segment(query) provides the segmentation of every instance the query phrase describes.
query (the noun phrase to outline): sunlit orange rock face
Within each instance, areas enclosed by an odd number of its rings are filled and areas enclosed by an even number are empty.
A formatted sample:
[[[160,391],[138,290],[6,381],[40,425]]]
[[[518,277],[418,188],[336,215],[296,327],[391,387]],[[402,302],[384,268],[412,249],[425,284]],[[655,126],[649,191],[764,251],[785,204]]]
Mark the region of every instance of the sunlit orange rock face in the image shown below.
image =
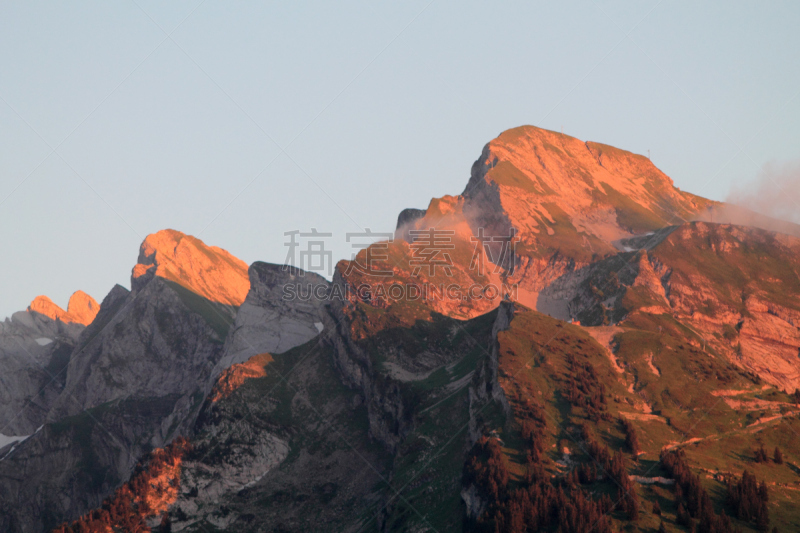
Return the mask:
[[[267,375],[265,366],[272,362],[272,356],[268,353],[254,355],[244,363],[235,364],[228,368],[221,374],[216,383],[209,396],[212,402],[216,402],[229,396],[249,379],[264,377]]]
[[[43,295],[37,296],[31,303],[28,308],[28,312],[34,312],[48,317],[54,320],[59,320],[66,323],[76,323],[87,325],[92,322],[99,310],[99,304],[90,296],[82,291],[77,291],[70,298],[67,311],[64,310],[49,298]]]
[[[709,344],[738,364],[761,376],[765,381],[790,392],[800,386],[800,366],[797,361],[800,349],[800,242],[798,238],[753,228],[698,222],[678,228],[651,252],[653,262],[665,272],[669,271],[668,287],[671,312],[693,326]]]
[[[206,245],[198,239],[174,230],[167,229],[147,236],[140,247],[138,263],[133,269],[132,276],[133,284],[149,275],[154,275],[173,282],[213,302],[239,307],[243,302],[249,289],[249,281],[246,264],[223,249]]]
[[[66,314],[66,312],[52,301],[48,296],[40,295],[35,298],[28,307],[28,312],[35,312],[48,317],[54,320],[62,319]]]
[[[71,524],[64,524],[54,529],[54,533],[101,532],[128,531],[149,532],[148,521],[165,515],[178,497],[180,489],[180,475],[184,456],[190,451],[191,445],[186,439],[180,437],[174,442],[163,449],[156,449],[140,464],[141,468],[129,481],[116,490],[114,494],[105,501],[102,508],[88,513]]]
[[[722,355],[735,364],[759,376],[768,383],[790,392],[800,387],[800,297],[800,239],[756,228],[701,222],[697,221],[661,231],[657,240],[647,239],[648,248],[597,263],[572,303],[576,316],[583,325],[596,326],[615,323],[622,327],[640,327],[668,317],[689,327],[688,344],[698,347],[702,353]]]
[[[70,298],[68,303],[67,312],[70,315],[78,322],[87,325],[93,321],[99,310],[100,306],[91,296],[82,291],[76,291]]]
[[[678,190],[670,179],[646,157],[602,144],[582,141],[573,137],[529,126],[524,126],[506,131],[485,146],[480,158],[473,164],[470,181],[462,194],[464,201],[459,210],[475,234],[478,227],[485,227],[493,235],[508,231],[512,225],[517,232],[524,256],[548,256],[558,249],[580,260],[615,251],[611,243],[620,238],[683,222],[711,204],[712,202]],[[435,222],[442,217],[433,202],[418,226]]]
[[[485,146],[480,157],[472,166],[471,177],[463,193],[432,200],[426,211],[402,214],[388,258],[380,264],[382,270],[394,270],[394,279],[402,283],[427,281],[412,275],[413,244],[420,238],[413,233],[431,228],[452,231],[453,249],[449,252],[454,265],[450,281],[459,285],[490,282],[500,287],[500,297],[472,299],[446,298],[426,303],[435,311],[457,317],[477,316],[496,306],[504,294],[503,283],[518,287],[513,298],[530,307],[548,311],[548,304],[539,294],[564,275],[619,251],[614,243],[620,239],[681,223],[709,207],[712,202],[681,191],[646,157],[602,144],[582,141],[573,137],[530,126],[524,126],[506,131]],[[343,276],[344,281],[355,287],[365,281],[363,274],[352,273]],[[486,269],[482,274],[473,268],[475,258],[485,261]],[[476,243],[481,233],[492,240],[479,247]],[[513,234],[513,254],[503,251]],[[348,270],[346,262],[340,271]],[[376,280],[385,284],[390,280]]]

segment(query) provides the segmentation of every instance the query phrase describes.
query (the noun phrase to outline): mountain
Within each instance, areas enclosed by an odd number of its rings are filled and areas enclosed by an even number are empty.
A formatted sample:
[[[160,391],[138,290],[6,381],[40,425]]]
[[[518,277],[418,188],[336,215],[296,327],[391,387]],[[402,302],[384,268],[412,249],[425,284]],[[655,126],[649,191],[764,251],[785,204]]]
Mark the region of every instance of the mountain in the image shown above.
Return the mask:
[[[71,295],[68,304],[68,308],[66,312],[46,296],[42,295],[38,296],[32,301],[27,310],[31,313],[37,313],[54,321],[59,320],[65,323],[74,323],[81,324],[85,326],[89,325],[97,314],[100,305],[90,296],[82,291],[77,291]]]
[[[41,430],[0,453],[0,531],[38,531],[65,522],[55,531],[559,531],[563,533],[627,531],[794,531],[800,524],[797,434],[800,423],[800,245],[795,226],[785,223],[778,230],[708,222],[709,213],[733,212],[727,206],[680,191],[646,157],[528,126],[507,131],[485,146],[461,195],[433,199],[427,208],[402,211],[393,241],[377,243],[337,266],[332,281],[290,267],[256,262],[247,268],[229,254],[171,229],[146,238],[128,291],[115,286],[67,355],[66,378]]]
[[[37,296],[25,311],[17,312],[0,324],[0,367],[3,371],[0,380],[0,451],[9,442],[31,434],[44,423],[48,411],[59,394],[64,382],[64,365],[81,332],[95,318],[99,305],[92,297],[81,291],[77,291],[70,298],[67,312],[62,309],[45,296]]]
[[[74,317],[74,321],[88,326],[94,319],[99,311],[99,304],[89,295],[82,291],[77,291],[71,295],[68,302],[67,315]]]
[[[243,303],[249,289],[246,264],[223,249],[205,245],[202,241],[174,230],[164,230],[146,237],[140,248],[138,262],[133,269],[131,282],[133,287],[143,285],[154,276],[170,281],[211,302],[237,307]]]
[[[716,203],[676,189],[670,178],[659,170],[645,157],[612,147],[529,126],[506,131],[485,146],[479,159],[473,164],[469,181],[462,195],[433,199],[426,210],[407,209],[398,216],[397,241],[391,245],[388,261],[378,261],[381,270],[396,270],[395,276],[410,282],[412,277],[436,284],[444,281],[424,269],[415,276],[409,262],[414,255],[414,247],[430,228],[451,233],[452,247],[447,253],[455,264],[449,280],[461,286],[491,283],[500,287],[503,283],[516,285],[515,300],[549,313],[565,314],[562,299],[543,292],[559,278],[600,259],[614,255],[621,250],[618,243],[622,239],[684,222],[712,208]],[[429,303],[439,312],[468,318],[497,306],[502,293],[494,298],[480,298],[465,305],[462,298],[443,297]],[[480,272],[472,259],[477,252],[479,263],[489,265],[485,272]],[[357,286],[366,281],[356,273],[350,285]],[[481,246],[476,250],[476,239],[482,239]]]
[[[528,126],[507,130],[487,145],[473,166],[471,177],[462,195],[465,201],[464,212],[474,227],[481,225],[487,228],[506,219],[517,230],[521,245],[532,255],[549,255],[552,251],[564,248],[570,240],[583,248],[578,257],[613,252],[612,243],[618,239],[682,222],[711,206],[712,202],[678,190],[670,178],[658,169],[646,157],[598,143],[581,141],[569,136]]]
[[[730,361],[787,392],[800,388],[800,298],[800,239],[753,228],[696,222],[663,231],[653,238],[626,241],[628,249],[641,248],[593,265],[570,303],[573,315],[586,325],[606,325],[612,323],[653,323],[663,319],[681,322],[693,330],[690,336],[695,344],[701,344],[705,352]],[[621,263],[627,267],[620,272]]]
[[[269,293],[277,284],[297,273],[278,269],[270,278],[257,263],[251,269],[225,251],[171,229],[148,236],[140,246],[139,261],[132,271],[131,292],[118,285],[107,294],[94,321],[80,332],[70,350],[60,352],[60,389],[45,416],[48,423],[0,458],[0,503],[5,519],[0,530],[39,531],[101,504],[102,498],[130,475],[139,457],[189,431],[218,370],[216,365],[224,356],[234,361],[242,348],[232,335],[230,354],[225,345],[229,330],[246,330],[254,320],[249,318],[259,303],[269,309],[260,316],[271,316],[293,331],[278,339],[253,337],[259,348],[269,350],[301,343],[319,332],[313,324],[321,322],[306,303],[297,313],[293,306],[270,302],[281,296]],[[251,302],[241,314],[236,311],[247,301]]]

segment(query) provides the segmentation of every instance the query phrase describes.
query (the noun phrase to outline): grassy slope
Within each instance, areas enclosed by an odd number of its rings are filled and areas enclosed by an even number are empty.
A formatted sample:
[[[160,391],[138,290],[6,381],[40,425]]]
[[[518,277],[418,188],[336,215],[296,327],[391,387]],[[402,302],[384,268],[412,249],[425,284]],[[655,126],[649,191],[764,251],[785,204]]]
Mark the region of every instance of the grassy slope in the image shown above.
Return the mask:
[[[523,126],[503,132],[495,142],[515,152],[529,152],[532,156],[542,154],[557,159],[552,166],[565,175],[585,182],[593,191],[595,206],[610,206],[616,213],[618,225],[632,233],[642,233],[680,222],[695,215],[714,202],[674,189],[672,182],[645,157],[615,147],[593,142],[582,143],[573,137],[529,126]],[[544,179],[533,171],[523,172],[509,161],[501,160],[487,172],[487,179],[503,186],[518,189],[527,194],[541,197],[556,222],[553,235],[542,233],[536,235],[537,246],[522,250],[523,254],[538,257],[547,257],[557,251],[580,262],[593,261],[592,251],[604,256],[614,252],[612,247],[596,237],[578,232],[556,204],[569,201],[548,185]],[[596,175],[600,167],[571,152],[569,147],[588,148],[603,167],[609,168],[612,174],[620,174],[640,184],[651,205],[646,207],[603,182]]]
[[[230,454],[241,441],[241,437],[223,430],[221,438],[214,436],[218,422],[228,423],[243,420],[256,431],[267,431],[289,441],[289,455],[271,475],[292,480],[281,490],[276,490],[275,485],[263,484],[241,492],[225,505],[252,518],[248,523],[237,522],[234,526],[241,531],[255,531],[265,522],[280,527],[282,514],[286,520],[313,530],[319,523],[326,523],[332,532],[358,524],[358,515],[365,519],[370,500],[361,500],[365,495],[376,494],[384,490],[389,458],[381,448],[368,437],[368,425],[366,409],[363,405],[350,408],[354,392],[341,383],[333,366],[329,347],[322,346],[315,340],[273,357],[265,366],[266,376],[247,380],[231,394],[216,404],[207,404],[197,442],[204,442],[195,453],[206,462],[213,462]],[[307,469],[330,472],[331,483],[298,483],[311,473]],[[337,520],[332,520],[330,513],[323,514],[324,505],[333,501],[340,513]],[[213,525],[201,522],[193,528],[198,531],[215,531]],[[341,482],[343,471],[354,475],[352,485]],[[352,493],[352,498],[340,497]],[[208,434],[201,428],[208,428]]]
[[[369,355],[378,380],[386,387],[393,385],[400,386],[404,406],[413,416],[413,429],[399,447],[391,468],[391,488],[385,489],[385,499],[366,512],[364,517],[369,521],[383,506],[388,531],[408,530],[415,527],[432,528],[438,531],[460,531],[464,514],[460,494],[461,472],[466,451],[469,415],[468,406],[468,390],[474,370],[482,366],[488,354],[489,339],[496,311],[466,322],[427,312],[421,315],[401,305],[385,310],[362,306],[352,325],[362,335],[361,348]],[[389,378],[386,365],[389,361],[407,368],[423,366],[431,369],[418,375],[426,377],[413,381],[400,382]],[[491,404],[479,416],[488,420],[501,416],[498,406]],[[430,353],[436,353],[436,362],[431,362]]]
[[[793,444],[800,420],[790,418],[767,425],[762,431],[753,432],[745,427],[752,417],[733,410],[711,392],[745,380],[756,391],[757,387],[730,365],[715,360],[688,345],[679,327],[663,328],[663,333],[646,330],[653,324],[636,324],[644,329],[627,328],[617,336],[619,364],[635,376],[632,391],[622,375],[616,373],[602,347],[580,327],[568,325],[532,311],[526,311],[516,316],[510,330],[500,334],[501,382],[515,412],[521,410],[527,399],[543,403],[548,421],[550,473],[558,475],[564,470],[554,462],[561,456],[556,450],[557,443],[565,444],[584,462],[590,460],[581,453],[583,445],[577,427],[588,422],[596,434],[613,450],[624,448],[624,436],[616,417],[621,412],[638,412],[632,404],[654,399],[654,411],[661,419],[632,421],[638,431],[643,451],[637,463],[631,463],[630,475],[665,476],[658,463],[660,448],[670,443],[684,442],[691,437],[705,439],[686,447],[690,464],[700,473],[719,511],[724,508],[724,484],[711,478],[705,469],[740,474],[745,467],[754,471],[759,478],[786,485],[774,485],[771,506],[772,525],[783,531],[795,530],[800,519],[797,497],[798,484],[797,449]],[[566,354],[591,362],[606,386],[611,420],[588,421],[584,409],[576,409],[564,400],[563,390],[567,375]],[[649,512],[653,501],[658,501],[668,522],[674,522],[675,505],[672,489],[656,485],[639,485],[638,490],[643,502],[638,528],[658,528],[658,519]],[[513,422],[500,432],[511,466],[516,465],[518,475],[522,474],[518,429]],[[771,453],[776,445],[782,447],[786,458],[783,465],[754,463],[752,451],[762,443]],[[753,395],[785,401],[783,393],[757,390]],[[654,354],[653,361],[662,376],[654,375],[647,361],[649,352]],[[619,527],[628,528],[621,516],[616,516]],[[739,523],[746,532],[750,525]]]
[[[725,488],[719,474],[741,475],[745,467],[770,483],[774,496],[770,503],[772,525],[783,531],[792,531],[800,527],[800,509],[798,503],[800,484],[796,459],[787,459],[783,465],[754,463],[753,451],[763,443],[771,455],[775,446],[779,446],[785,455],[796,456],[799,421],[792,416],[747,428],[762,418],[797,409],[778,406],[791,400],[787,395],[773,388],[762,389],[760,380],[736,367],[693,329],[690,318],[670,315],[636,311],[658,303],[658,298],[645,287],[623,287],[617,276],[624,279],[626,272],[620,269],[624,261],[635,267],[638,255],[630,253],[619,261],[607,260],[608,268],[599,267],[591,285],[606,292],[598,293],[598,302],[614,294],[621,296],[615,310],[605,313],[622,328],[614,339],[616,356],[620,363],[633,377],[632,384],[638,400],[645,400],[668,423],[634,421],[642,428],[645,457],[655,457],[665,443],[699,439],[696,443],[685,446],[690,464],[698,469],[718,508],[722,510]],[[651,260],[666,266],[670,272],[670,282],[703,289],[694,303],[698,312],[713,317],[722,307],[746,317],[745,299],[754,296],[790,309],[800,310],[797,244],[773,233],[750,228],[692,223],[678,228],[649,251]],[[745,392],[734,397],[743,404],[734,410],[714,391],[741,390]],[[754,410],[743,405],[753,400],[779,402],[773,410]],[[732,323],[715,342],[734,343],[739,332]],[[581,316],[581,320],[600,323],[599,305]],[[701,299],[707,294],[713,294],[716,302]],[[662,509],[675,509],[667,502],[661,501]],[[656,367],[660,375],[652,371],[651,364]]]
[[[777,234],[753,228],[744,228],[736,226],[693,223],[680,228],[653,250],[654,256],[672,268],[674,276],[685,283],[692,283],[692,276],[700,276],[708,281],[721,302],[736,308],[742,307],[742,295],[756,294],[767,300],[792,309],[800,310],[800,257],[797,239],[786,240],[795,244],[788,248]]]

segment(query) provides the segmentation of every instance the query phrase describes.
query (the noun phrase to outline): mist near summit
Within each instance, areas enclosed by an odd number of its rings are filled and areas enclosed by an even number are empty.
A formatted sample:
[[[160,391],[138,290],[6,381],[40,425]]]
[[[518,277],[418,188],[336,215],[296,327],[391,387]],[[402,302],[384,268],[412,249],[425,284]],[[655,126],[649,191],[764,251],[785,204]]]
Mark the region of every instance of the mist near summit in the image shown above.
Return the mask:
[[[726,202],[744,207],[773,218],[800,224],[800,160],[783,163],[771,162],[764,165],[755,180],[739,186],[734,185],[726,198]]]
[[[800,159],[783,162],[770,162],[764,165],[753,180],[740,184],[732,185],[723,203],[714,205],[693,219],[708,222],[750,226],[800,237]]]

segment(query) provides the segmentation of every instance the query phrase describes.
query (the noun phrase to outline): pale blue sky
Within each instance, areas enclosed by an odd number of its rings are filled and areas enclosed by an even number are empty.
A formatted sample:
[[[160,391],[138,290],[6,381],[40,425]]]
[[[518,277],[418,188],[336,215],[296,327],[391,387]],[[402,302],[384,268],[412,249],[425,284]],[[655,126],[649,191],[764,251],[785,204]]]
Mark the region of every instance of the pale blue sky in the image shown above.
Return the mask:
[[[109,2],[2,2],[0,9],[0,241],[5,256],[0,267],[0,317],[24,308],[36,294],[47,294],[63,307],[72,291],[82,288],[100,301],[115,282],[127,286],[142,237],[163,228],[178,229],[225,248],[246,261],[284,262],[284,231],[317,229],[334,233],[329,245],[337,259],[350,256],[344,233],[361,229],[392,230],[400,209],[426,206],[431,197],[461,193],[483,145],[507,128],[529,123],[646,154],[684,190],[723,200],[731,185],[753,179],[765,163],[796,160],[800,155],[800,3],[720,3],[716,6],[686,2],[479,3],[450,0],[428,0],[378,5],[374,2],[254,3],[128,0]]]

